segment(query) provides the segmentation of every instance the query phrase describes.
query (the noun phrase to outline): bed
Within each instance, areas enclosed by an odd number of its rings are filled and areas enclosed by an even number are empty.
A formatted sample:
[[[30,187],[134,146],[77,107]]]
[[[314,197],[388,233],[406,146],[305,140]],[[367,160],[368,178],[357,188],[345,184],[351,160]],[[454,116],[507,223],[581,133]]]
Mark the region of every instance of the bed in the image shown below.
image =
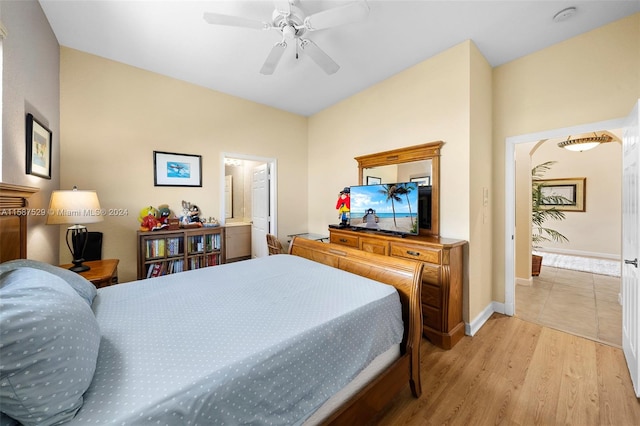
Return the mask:
[[[16,300],[2,296],[1,304],[26,302],[45,286],[48,300],[34,302],[57,306],[66,318],[75,317],[76,325],[48,323],[50,329],[78,328],[76,335],[58,337],[55,346],[72,347],[71,367],[63,362],[55,368],[58,373],[66,368],[75,369],[70,383],[47,383],[55,389],[56,403],[40,404],[20,419],[25,424],[49,424],[63,420],[70,424],[357,424],[370,419],[408,384],[416,398],[421,392],[419,369],[421,264],[294,237],[288,253],[107,287],[96,291],[81,281],[79,276],[52,266],[5,268],[21,261],[2,264],[0,281],[9,276],[10,283],[1,287],[23,291]],[[36,382],[36,393],[46,391],[47,380],[37,381],[42,369],[11,364],[24,364],[30,357],[12,349],[9,357],[3,356],[0,394],[3,412],[15,415],[25,408],[16,386],[25,389]],[[12,339],[3,334],[0,349],[5,356],[11,343],[40,339],[37,329],[24,338]],[[20,333],[37,328],[22,325]],[[2,424],[11,424],[5,415]]]

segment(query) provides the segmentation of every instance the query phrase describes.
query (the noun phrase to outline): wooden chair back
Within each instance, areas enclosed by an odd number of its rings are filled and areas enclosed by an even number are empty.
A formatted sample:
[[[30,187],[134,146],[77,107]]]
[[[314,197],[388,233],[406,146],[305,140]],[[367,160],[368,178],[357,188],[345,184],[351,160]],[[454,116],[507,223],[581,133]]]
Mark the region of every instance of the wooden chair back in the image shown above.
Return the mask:
[[[266,235],[266,236],[269,255],[281,254],[285,253],[284,249],[282,245],[275,235],[269,234]]]

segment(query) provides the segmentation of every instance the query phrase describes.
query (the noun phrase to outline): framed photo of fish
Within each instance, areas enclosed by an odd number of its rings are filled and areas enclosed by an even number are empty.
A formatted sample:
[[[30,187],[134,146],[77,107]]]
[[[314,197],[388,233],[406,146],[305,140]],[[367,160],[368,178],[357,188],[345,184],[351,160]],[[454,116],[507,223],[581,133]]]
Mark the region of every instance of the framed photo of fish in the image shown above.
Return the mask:
[[[51,179],[52,140],[52,132],[29,113],[26,118],[26,173],[47,179]]]
[[[154,186],[200,187],[202,187],[202,157],[199,155],[184,154],[154,151]]]

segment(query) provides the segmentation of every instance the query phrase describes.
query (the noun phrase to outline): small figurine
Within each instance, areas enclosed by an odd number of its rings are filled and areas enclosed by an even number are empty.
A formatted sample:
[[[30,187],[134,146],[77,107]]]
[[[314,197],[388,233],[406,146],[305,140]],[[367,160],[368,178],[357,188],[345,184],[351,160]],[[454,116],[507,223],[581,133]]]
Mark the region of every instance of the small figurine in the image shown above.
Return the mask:
[[[191,204],[188,202],[183,200],[182,203],[183,210],[183,214],[180,219],[181,226],[182,225],[187,225],[189,222],[189,217],[190,208]]]
[[[158,220],[158,210],[151,206],[147,206],[141,210],[138,219],[140,223],[140,230],[145,231],[149,231],[159,229],[160,224]]]
[[[200,214],[200,210],[198,206],[196,205],[191,204],[190,206],[188,216],[189,214],[189,222],[192,223],[199,223],[202,221],[201,220],[199,216]]]
[[[350,187],[345,187],[340,193],[340,195],[337,201],[336,208],[338,210],[339,216],[338,216],[341,221],[341,226],[347,226],[349,222],[350,210]]]
[[[171,215],[171,211],[170,210],[166,204],[165,204],[158,206],[159,218],[159,222],[163,225],[167,225],[168,227],[168,222]]]
[[[180,220],[181,227],[191,228],[203,226],[202,222],[200,218],[200,210],[198,206],[191,203],[183,200],[182,202],[183,210],[183,215]]]

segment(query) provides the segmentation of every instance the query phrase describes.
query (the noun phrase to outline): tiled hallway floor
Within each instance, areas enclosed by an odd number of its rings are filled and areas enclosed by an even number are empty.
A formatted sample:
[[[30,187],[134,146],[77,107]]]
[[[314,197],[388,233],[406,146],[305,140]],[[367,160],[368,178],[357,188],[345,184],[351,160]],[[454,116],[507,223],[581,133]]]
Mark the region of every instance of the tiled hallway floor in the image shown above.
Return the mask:
[[[622,326],[621,307],[618,301],[621,278],[543,266],[539,277],[533,277],[532,286],[516,285],[516,315],[524,320],[537,323],[614,346],[621,347],[621,332]]]

